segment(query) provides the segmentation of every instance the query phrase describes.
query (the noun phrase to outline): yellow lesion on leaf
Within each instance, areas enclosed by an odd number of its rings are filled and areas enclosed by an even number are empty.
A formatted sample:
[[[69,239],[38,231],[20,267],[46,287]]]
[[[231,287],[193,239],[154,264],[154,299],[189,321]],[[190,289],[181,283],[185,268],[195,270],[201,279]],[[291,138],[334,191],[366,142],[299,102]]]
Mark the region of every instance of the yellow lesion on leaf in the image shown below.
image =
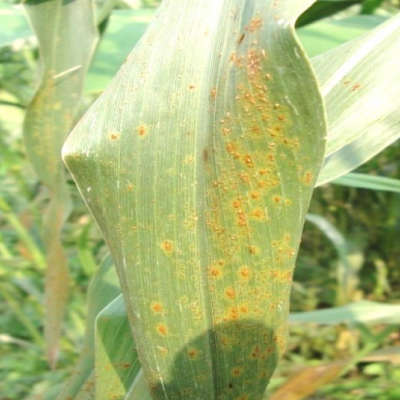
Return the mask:
[[[172,241],[168,240],[164,240],[161,244],[161,249],[167,254],[171,254],[174,250],[174,246]]]
[[[146,125],[142,124],[137,127],[137,131],[139,136],[142,137],[146,136],[148,132],[148,127]]]
[[[234,300],[236,297],[236,293],[234,288],[230,287],[229,287],[225,289],[225,296],[231,300]]]
[[[266,214],[264,210],[260,208],[255,208],[257,209],[252,210],[250,214],[252,218],[259,221],[263,221],[267,220],[267,218]]]
[[[311,184],[313,181],[313,176],[312,172],[308,171],[304,174],[302,181],[303,179],[303,183],[307,185],[311,185]]]
[[[241,314],[248,314],[249,312],[249,308],[247,304],[243,304],[239,306],[239,310]]]
[[[235,306],[228,308],[225,319],[226,321],[235,320],[239,319],[240,316],[239,309]]]
[[[250,194],[251,199],[256,200],[258,200],[259,199],[261,195],[259,191],[251,191]]]
[[[121,134],[118,132],[111,132],[109,135],[110,140],[114,141],[119,139]]]
[[[253,245],[249,245],[248,248],[249,253],[252,255],[258,254],[260,251],[260,250],[257,246]]]
[[[236,367],[233,367],[231,371],[231,375],[234,377],[240,377],[238,376],[242,375],[243,371],[243,367],[239,366],[234,366]]]
[[[238,271],[239,278],[241,278],[243,280],[249,280],[251,276],[251,272],[250,268],[246,265],[244,265],[240,267]]]
[[[211,266],[209,269],[209,274],[211,278],[216,279],[220,279],[222,277],[223,273],[221,268],[217,266]]]
[[[161,323],[158,323],[156,327],[156,331],[157,331],[159,335],[164,337],[168,335],[168,328],[165,324]]]
[[[197,358],[198,358],[199,352],[199,350],[195,348],[191,348],[187,351],[188,357],[192,360],[193,360]]]
[[[155,313],[162,313],[164,309],[163,305],[159,302],[152,302],[150,308],[151,306],[151,310]]]

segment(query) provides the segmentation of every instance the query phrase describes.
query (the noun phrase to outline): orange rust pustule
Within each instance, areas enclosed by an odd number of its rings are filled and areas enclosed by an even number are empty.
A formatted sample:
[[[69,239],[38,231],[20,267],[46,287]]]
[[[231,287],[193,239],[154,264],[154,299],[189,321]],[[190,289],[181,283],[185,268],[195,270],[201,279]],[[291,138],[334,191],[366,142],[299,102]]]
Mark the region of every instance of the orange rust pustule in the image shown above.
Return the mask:
[[[167,336],[168,334],[168,328],[165,324],[159,323],[156,328],[157,331],[160,336]]]
[[[164,240],[161,244],[161,247],[162,249],[165,253],[170,254],[174,251],[174,246],[172,241],[168,240]]]
[[[163,311],[163,307],[161,303],[157,302],[155,302],[151,304],[151,308],[153,312],[157,313],[161,313]]]
[[[137,128],[138,135],[141,137],[142,137],[146,136],[148,132],[148,128],[144,125],[139,125]]]

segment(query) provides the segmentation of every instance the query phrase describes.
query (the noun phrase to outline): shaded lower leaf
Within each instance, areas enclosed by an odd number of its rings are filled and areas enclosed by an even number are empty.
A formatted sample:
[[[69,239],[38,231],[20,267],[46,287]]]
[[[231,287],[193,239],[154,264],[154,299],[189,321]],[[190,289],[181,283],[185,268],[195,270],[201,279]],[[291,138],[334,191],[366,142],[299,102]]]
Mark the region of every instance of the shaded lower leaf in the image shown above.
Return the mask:
[[[149,389],[142,370],[140,370],[134,380],[124,400],[152,400]]]
[[[89,383],[93,381],[94,361],[95,343],[95,320],[100,311],[105,307],[120,294],[120,290],[115,268],[109,255],[102,263],[97,272],[92,279],[88,289],[87,298],[88,311],[87,315],[84,347],[81,351],[81,355],[75,367],[72,375],[68,380],[58,395],[57,400],[68,400],[75,399],[79,392],[88,392],[84,388],[91,385],[85,384],[89,379]]]
[[[125,305],[121,294],[98,314],[96,321],[95,360],[96,392],[96,400],[110,400],[108,399],[122,400],[125,396],[132,384],[140,369],[140,365],[128,320],[126,314]]]

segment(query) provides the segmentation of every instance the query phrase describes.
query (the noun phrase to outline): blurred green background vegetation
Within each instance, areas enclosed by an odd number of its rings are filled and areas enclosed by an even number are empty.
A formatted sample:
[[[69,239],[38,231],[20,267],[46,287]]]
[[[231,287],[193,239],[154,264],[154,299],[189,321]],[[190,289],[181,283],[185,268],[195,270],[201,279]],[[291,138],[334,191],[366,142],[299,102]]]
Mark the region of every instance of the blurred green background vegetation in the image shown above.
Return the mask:
[[[85,326],[86,306],[85,297],[89,281],[107,252],[106,246],[71,180],[69,180],[74,207],[65,227],[63,239],[68,256],[71,278],[70,296],[64,325],[59,362],[56,370],[51,370],[46,362],[43,341],[43,302],[45,257],[41,240],[42,211],[48,200],[47,193],[39,183],[27,159],[22,137],[24,111],[34,93],[38,76],[38,53],[36,44],[20,9],[11,7],[12,2],[1,0],[0,5],[0,261],[0,400],[41,399],[44,393],[55,392],[71,372],[82,345]],[[306,224],[292,292],[292,311],[309,311],[334,307],[362,300],[396,303],[400,301],[400,270],[397,263],[400,258],[400,196],[394,193],[353,188],[330,184],[316,190],[310,211],[311,217]],[[288,351],[271,384],[273,390],[305,368],[348,358],[356,360],[345,374],[321,387],[310,399],[400,399],[400,326],[349,324],[322,325],[310,324],[292,325]],[[116,3],[113,13],[100,27],[104,37],[99,47],[87,81],[86,93],[82,111],[97,97],[123,60],[132,45],[132,34],[135,42],[143,32],[158,0],[125,0]],[[316,53],[322,36],[329,42],[322,46],[334,46],[343,29],[367,31],[400,8],[400,0],[385,1],[368,0],[329,16],[329,31],[323,25],[310,25],[304,36],[313,36],[313,46],[306,50]],[[396,143],[356,171],[400,179],[400,144]],[[372,341],[380,351],[374,356],[362,357],[363,351]],[[372,14],[360,25],[345,22],[360,14]],[[135,29],[127,37],[125,29],[132,21],[136,21]],[[309,15],[317,24],[322,15]],[[313,375],[301,378],[312,381]],[[341,1],[334,5],[339,10]]]

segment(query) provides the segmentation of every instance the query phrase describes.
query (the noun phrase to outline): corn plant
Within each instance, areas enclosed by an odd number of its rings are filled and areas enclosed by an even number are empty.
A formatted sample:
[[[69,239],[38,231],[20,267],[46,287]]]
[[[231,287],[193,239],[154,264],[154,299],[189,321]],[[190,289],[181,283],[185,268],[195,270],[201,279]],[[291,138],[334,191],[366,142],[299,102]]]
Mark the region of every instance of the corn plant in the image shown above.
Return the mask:
[[[110,249],[117,270],[123,295],[118,297],[109,262],[103,266],[91,289],[87,341],[77,371],[57,399],[217,399],[248,400],[264,398],[270,378],[286,348],[291,282],[303,227],[313,188],[346,174],[372,157],[399,137],[399,82],[381,79],[398,68],[400,18],[396,16],[369,34],[310,60],[296,36],[294,25],[302,13],[313,4],[313,0],[274,0],[176,1],[164,0],[154,21],[104,93],[95,102],[69,135],[62,154],[86,203],[97,222]],[[51,79],[71,77],[78,71],[86,72],[87,60],[82,64],[63,65]],[[49,96],[52,113],[36,116],[49,130],[57,115],[57,102]],[[350,175],[348,184],[358,184],[363,177]],[[49,238],[58,240],[60,223],[54,232]],[[60,185],[62,168],[59,173],[54,181]],[[92,26],[92,16],[83,25]],[[57,138],[56,157],[61,144]],[[80,16],[93,13],[89,8]],[[62,280],[65,272],[55,275]],[[70,111],[62,104],[63,113]]]
[[[385,46],[387,53],[398,51],[399,43],[392,40],[399,27],[399,18],[395,19],[370,36],[315,59],[312,67],[294,33],[294,22],[313,1],[256,1],[187,2],[182,5],[172,1],[164,1],[153,24],[131,54],[111,84],[71,133],[64,147],[64,158],[88,206],[99,224],[115,261],[142,370],[127,393],[126,398],[183,399],[261,399],[275,367],[285,348],[291,280],[305,216],[313,189],[317,182],[324,183],[351,170],[380,150],[368,141],[376,140],[376,124],[380,124],[382,113],[397,125],[395,102],[378,109],[363,121],[357,121],[352,110],[358,106],[370,107],[371,91],[365,87],[379,77],[361,80],[365,67],[363,58],[370,57],[378,68],[389,68],[376,58],[380,50],[377,45]],[[379,139],[381,149],[399,135],[391,125]],[[96,389],[97,398],[110,398],[110,393]],[[328,145],[325,151],[326,111],[328,116]],[[382,85],[374,85],[374,90],[388,90]],[[125,390],[128,385],[119,373]]]

